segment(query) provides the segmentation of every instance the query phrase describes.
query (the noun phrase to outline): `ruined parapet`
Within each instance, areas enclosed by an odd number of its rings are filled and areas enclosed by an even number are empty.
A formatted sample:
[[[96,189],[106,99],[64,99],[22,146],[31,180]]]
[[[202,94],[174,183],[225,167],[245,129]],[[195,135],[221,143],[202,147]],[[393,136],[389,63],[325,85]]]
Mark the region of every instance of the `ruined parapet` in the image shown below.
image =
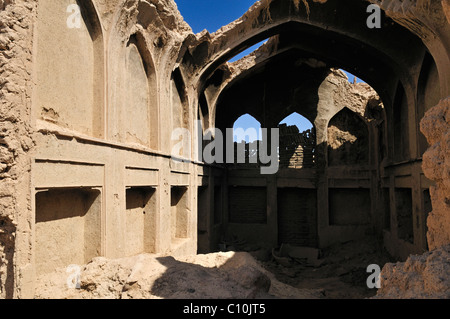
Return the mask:
[[[378,93],[368,84],[363,82],[359,83],[350,83],[346,74],[342,70],[331,68],[329,76],[326,79],[326,83],[329,87],[330,92],[332,92],[335,104],[345,106],[354,112],[365,118],[369,121],[373,120],[374,116],[371,114],[373,109],[384,109],[384,105]]]

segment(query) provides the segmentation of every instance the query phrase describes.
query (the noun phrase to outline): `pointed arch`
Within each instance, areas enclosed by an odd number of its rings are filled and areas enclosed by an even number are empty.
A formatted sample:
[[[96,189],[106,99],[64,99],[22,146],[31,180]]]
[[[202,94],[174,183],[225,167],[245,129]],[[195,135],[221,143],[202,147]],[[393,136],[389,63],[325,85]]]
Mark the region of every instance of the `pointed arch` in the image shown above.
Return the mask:
[[[238,143],[244,141],[248,144],[257,140],[261,140],[262,136],[261,131],[261,122],[256,119],[255,117],[248,113],[247,113],[240,116],[234,121],[233,125],[234,137],[234,141]]]
[[[127,87],[124,113],[125,117],[124,125],[126,132],[126,138],[127,142],[135,142],[149,147],[153,149],[159,149],[159,113],[157,93],[157,89],[156,72],[151,52],[148,48],[145,38],[142,32],[137,32],[129,37],[125,50],[125,65],[127,76],[126,87]]]
[[[293,112],[279,123],[280,135],[280,140],[279,155],[280,167],[299,168],[311,168],[315,166],[315,159],[316,137],[314,125],[305,117],[296,112]]]
[[[309,119],[302,115],[297,112],[292,112],[291,114],[287,116],[282,120],[281,120],[279,124],[285,124],[288,126],[297,126],[300,132],[303,131],[310,130],[314,129],[314,126]]]
[[[99,138],[104,138],[104,44],[102,28],[96,9],[92,1],[71,1],[73,12],[69,10],[67,1],[57,0],[41,0],[38,6],[36,36],[36,63],[35,74],[37,106],[34,111],[35,118],[51,122],[65,128],[87,135]],[[70,24],[70,19],[77,16],[76,10],[80,10],[81,18],[76,24]],[[61,56],[71,57],[69,59],[61,59]]]
[[[197,80],[200,91],[209,77],[220,65],[261,41],[275,35],[280,34],[288,28],[298,34],[295,38],[302,39],[300,45],[310,52],[316,52],[331,64],[335,64],[339,60],[340,67],[353,70],[355,75],[363,77],[368,84],[380,91],[386,86],[386,74],[392,75],[397,73],[399,67],[408,70],[413,62],[410,54],[406,53],[403,49],[408,42],[413,43],[410,47],[423,48],[423,42],[413,33],[397,23],[393,23],[390,29],[375,35],[371,33],[369,28],[357,28],[358,25],[365,25],[367,21],[367,6],[363,3],[355,3],[351,8],[351,23],[337,25],[335,18],[336,10],[342,10],[349,11],[348,7],[341,7],[337,5],[337,1],[310,4],[309,10],[298,10],[298,0],[281,1],[261,1],[252,6],[252,16],[245,15],[227,27],[215,33],[211,43],[204,42],[198,43],[201,48],[202,56],[197,55],[195,60],[192,55],[185,59],[200,67]],[[324,40],[339,43],[340,50],[333,50],[333,55],[326,59],[330,53],[322,50],[318,36]],[[328,28],[323,27],[324,20],[328,22]],[[236,39],[235,34],[239,34],[240,38]],[[374,68],[380,72],[373,72]]]
[[[263,139],[261,122],[251,114],[247,113],[236,117],[233,123],[233,136],[229,136],[226,138],[233,138],[234,144],[234,164],[243,164],[258,165],[258,158],[260,143]],[[228,152],[226,156],[232,156]],[[231,159],[227,157],[228,161]]]
[[[160,69],[155,62],[154,44],[152,36],[144,27],[148,21],[143,19],[144,13],[148,8],[148,4],[135,1],[121,1],[110,21],[112,26],[109,32],[110,36],[108,40],[108,73],[110,77],[108,83],[108,107],[107,118],[108,128],[107,133],[109,139],[141,145],[159,151],[162,147],[160,129],[161,122],[160,117]],[[127,88],[132,84],[127,82],[127,78],[138,81],[141,88],[138,112],[133,111]],[[130,61],[137,72],[135,77],[129,69]],[[137,10],[128,11],[135,6]],[[145,97],[142,92],[147,92]],[[139,125],[134,124],[135,120]]]

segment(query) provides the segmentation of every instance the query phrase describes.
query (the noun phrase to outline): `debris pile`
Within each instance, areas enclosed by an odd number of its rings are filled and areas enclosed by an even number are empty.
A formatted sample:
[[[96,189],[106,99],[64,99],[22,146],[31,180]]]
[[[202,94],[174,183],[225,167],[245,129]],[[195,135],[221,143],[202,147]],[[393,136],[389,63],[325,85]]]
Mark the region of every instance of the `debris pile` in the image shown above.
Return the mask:
[[[41,276],[38,281],[35,294],[37,299],[214,299],[295,298],[304,299],[321,298],[320,290],[308,289],[298,289],[279,282],[271,273],[262,268],[250,254],[243,252],[221,252],[213,254],[182,257],[178,258],[146,254],[126,258],[111,260],[102,257],[96,258],[90,263],[80,268],[79,289],[72,289],[67,284],[70,274],[64,269],[60,269],[53,273]]]
[[[287,267],[291,267],[294,262],[303,265],[307,265],[315,267],[318,267],[323,264],[325,260],[320,260],[321,251],[319,249],[308,247],[300,247],[294,246],[287,244],[282,244],[278,251],[274,249],[272,251],[272,255],[275,261],[280,264]]]
[[[377,294],[376,298],[381,299],[450,299],[450,244],[419,256],[415,255],[409,257],[406,262],[400,263],[389,263],[384,266],[381,275],[381,288]]]

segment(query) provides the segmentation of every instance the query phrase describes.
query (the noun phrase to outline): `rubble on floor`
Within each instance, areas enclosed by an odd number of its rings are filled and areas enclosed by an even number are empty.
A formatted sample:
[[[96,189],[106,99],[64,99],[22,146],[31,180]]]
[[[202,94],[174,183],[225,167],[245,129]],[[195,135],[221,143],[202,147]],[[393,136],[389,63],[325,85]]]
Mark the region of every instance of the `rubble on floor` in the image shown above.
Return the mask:
[[[414,255],[409,257],[406,262],[398,263],[389,263],[384,266],[381,275],[381,288],[378,292],[376,298],[391,299],[450,299],[450,245],[447,245],[421,255]]]
[[[231,251],[177,258],[148,254],[119,259],[96,258],[88,264],[81,267],[80,289],[69,289],[67,283],[70,273],[63,269],[41,276],[38,281],[35,298],[40,299],[256,299],[260,298],[311,299],[355,299],[376,298],[380,299],[419,298],[450,298],[450,244],[420,256],[410,256],[406,262],[393,263],[391,257],[386,254],[373,238],[337,244],[321,250],[307,247],[297,247],[284,244],[278,249],[249,244],[234,237],[223,246],[228,249],[237,247],[248,251]],[[381,275],[381,290],[367,288],[368,271],[367,267],[375,263],[383,268]]]
[[[271,273],[263,269],[250,254],[243,252],[221,252],[212,254],[192,256],[179,258],[167,257],[145,254],[132,257],[112,260],[100,257],[81,268],[80,279],[80,289],[69,289],[67,283],[69,274],[64,269],[39,277],[35,298],[40,299],[208,299],[235,299],[272,298],[307,299],[318,298],[322,296],[320,290],[310,289],[298,289],[279,282]]]
[[[340,243],[320,250],[307,247],[297,247],[285,244],[281,246],[279,250],[273,250],[272,258],[262,260],[258,256],[264,256],[261,249],[250,253],[259,260],[263,267],[272,273],[280,281],[290,286],[301,289],[313,289],[321,291],[322,298],[331,299],[359,299],[370,298],[376,295],[377,291],[367,287],[367,278],[371,275],[367,271],[367,267],[372,264],[378,264],[381,268],[385,264],[392,261],[390,256],[384,252],[375,238],[369,237],[364,239]]]
[[[322,252],[318,249],[309,247],[300,247],[294,246],[287,244],[282,244],[278,252],[274,248],[272,251],[272,255],[275,260],[279,263],[288,266],[292,265],[294,262],[318,267],[325,261],[319,259]]]

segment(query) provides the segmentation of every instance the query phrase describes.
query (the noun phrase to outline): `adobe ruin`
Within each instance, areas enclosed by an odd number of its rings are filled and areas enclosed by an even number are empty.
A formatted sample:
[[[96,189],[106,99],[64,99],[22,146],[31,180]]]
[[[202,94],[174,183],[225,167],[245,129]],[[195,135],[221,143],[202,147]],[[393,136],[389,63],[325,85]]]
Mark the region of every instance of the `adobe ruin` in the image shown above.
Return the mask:
[[[34,298],[37,277],[72,264],[84,265],[95,257],[121,258],[150,253],[176,257],[215,252],[224,236],[237,236],[247,242],[276,247],[283,243],[320,248],[373,234],[390,254],[402,262],[413,254],[422,254],[450,245],[450,1],[446,0],[262,0],[255,3],[241,18],[211,34],[205,31],[195,35],[171,0],[0,0],[0,298]],[[287,115],[299,113],[312,123],[314,130],[303,134],[294,128],[281,127],[280,169],[275,175],[260,175],[259,164],[208,164],[198,161],[194,145],[189,158],[179,161],[172,160],[172,130],[181,127],[197,133],[196,120],[201,120],[203,131],[214,127],[226,131],[241,115],[250,114],[265,128],[276,128]],[[382,7],[384,25],[379,29],[366,28],[367,7],[371,2]],[[74,3],[81,8],[80,26],[69,27],[67,6]],[[230,58],[264,39],[269,39],[259,50],[232,64]],[[369,84],[351,84],[340,69],[345,69],[364,79]],[[193,134],[192,145],[199,139]]]

